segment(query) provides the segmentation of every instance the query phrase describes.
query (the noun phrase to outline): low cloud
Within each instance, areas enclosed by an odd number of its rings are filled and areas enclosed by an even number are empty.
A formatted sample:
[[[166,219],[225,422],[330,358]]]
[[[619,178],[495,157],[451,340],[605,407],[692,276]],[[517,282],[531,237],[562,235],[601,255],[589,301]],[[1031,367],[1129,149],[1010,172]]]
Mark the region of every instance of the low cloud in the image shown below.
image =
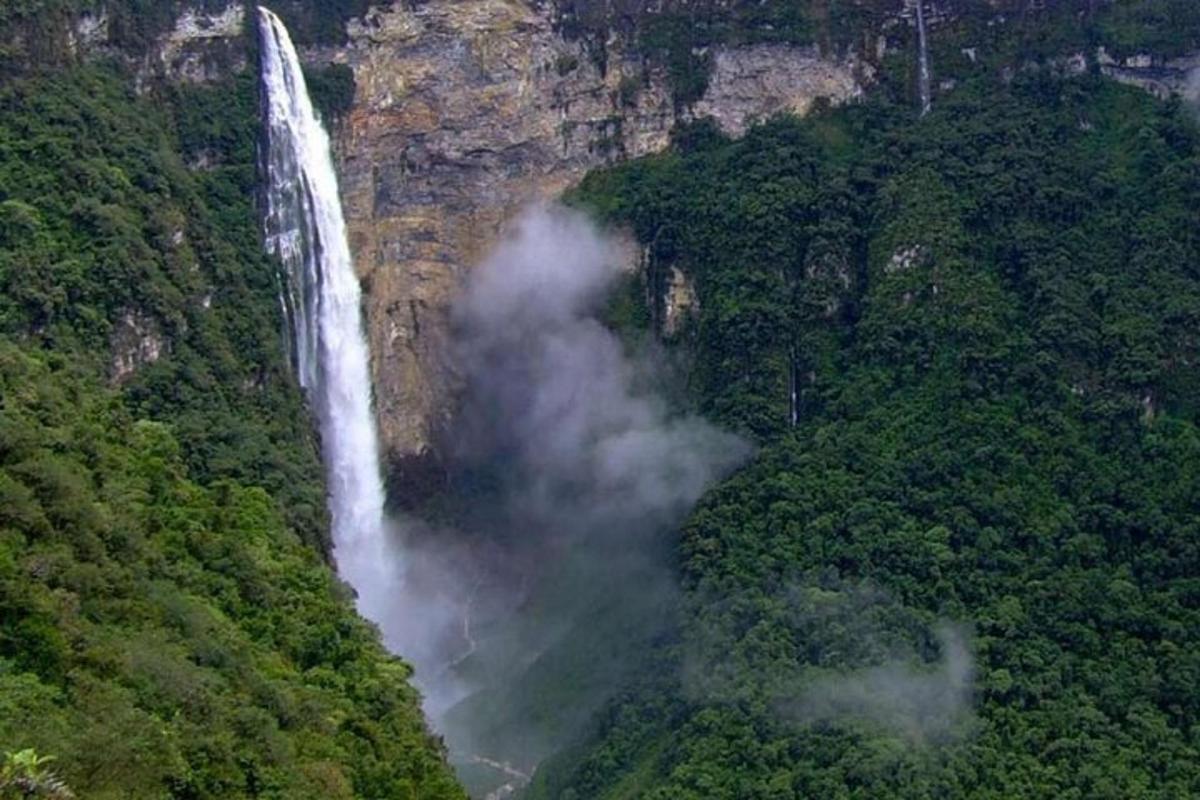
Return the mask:
[[[670,404],[660,355],[632,350],[598,318],[622,273],[619,253],[613,242],[582,215],[556,207],[538,207],[519,217],[510,233],[470,275],[454,310],[454,356],[463,384],[454,423],[441,445],[449,460],[454,508],[445,514],[396,521],[407,577],[382,625],[389,645],[412,661],[434,723],[460,758],[499,761],[526,772],[540,759],[569,740],[668,624],[678,594],[671,566],[672,532],[707,488],[736,468],[752,451],[746,441]]]
[[[914,658],[891,662],[842,674],[825,675],[806,685],[793,700],[784,700],[779,707],[788,717],[803,723],[828,722],[858,722],[880,727],[918,743],[939,742],[955,738],[967,730],[972,714],[974,665],[963,631],[947,623],[937,629],[937,639],[941,653],[939,660],[931,665]]]
[[[1195,112],[1200,113],[1200,67],[1195,67],[1190,71],[1184,93],[1184,98],[1192,107]]]
[[[714,481],[745,459],[750,449],[743,441],[695,416],[671,409],[653,378],[657,364],[627,352],[625,344],[596,317],[620,273],[620,258],[614,244],[581,215],[558,208],[538,208],[522,216],[515,229],[474,274],[455,313],[459,328],[457,353],[467,386],[456,443],[458,456],[469,464],[503,459],[516,479],[509,483],[511,512],[534,519],[547,518],[576,530],[625,521],[656,523],[677,520]]]
[[[779,719],[793,724],[865,727],[884,734],[902,737],[914,744],[939,744],[959,739],[973,728],[974,666],[966,627],[943,620],[930,627],[921,614],[876,585],[810,575],[772,593],[697,599],[699,620],[688,633],[683,664],[683,687],[690,701],[701,704],[761,704],[774,710]],[[760,637],[763,630],[771,630],[769,647]]]

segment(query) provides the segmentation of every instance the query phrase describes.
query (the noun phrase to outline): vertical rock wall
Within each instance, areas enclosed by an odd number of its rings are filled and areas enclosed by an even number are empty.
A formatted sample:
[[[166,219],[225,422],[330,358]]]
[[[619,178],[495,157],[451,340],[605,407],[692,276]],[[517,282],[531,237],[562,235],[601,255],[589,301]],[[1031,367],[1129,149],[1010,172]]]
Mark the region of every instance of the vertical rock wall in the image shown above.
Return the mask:
[[[871,68],[853,57],[829,59],[813,48],[765,45],[715,50],[709,92],[691,109],[675,108],[665,74],[615,37],[606,42],[603,65],[581,44],[558,35],[548,5],[517,0],[432,0],[379,7],[350,25],[348,46],[309,53],[315,60],[347,63],[357,79],[355,106],[340,126],[338,141],[343,196],[358,268],[366,286],[377,407],[387,451],[401,478],[432,451],[439,427],[449,419],[454,378],[446,352],[449,327],[448,304],[464,270],[480,259],[514,213],[527,203],[556,196],[596,166],[665,149],[673,124],[692,116],[712,116],[727,133],[740,136],[753,121],[781,112],[804,112],[820,96],[838,104],[859,96]]]
[[[386,0],[348,24],[345,45],[306,48],[303,55],[314,64],[343,63],[353,68],[356,100],[336,132],[341,185],[356,263],[365,287],[376,405],[386,452],[399,477],[418,476],[452,410],[454,379],[448,354],[449,326],[448,305],[463,274],[487,250],[512,215],[528,202],[554,197],[594,167],[662,150],[676,121],[710,115],[727,134],[739,136],[756,121],[776,113],[805,113],[819,97],[838,103],[855,99],[873,79],[871,63],[854,55],[832,56],[816,48],[771,44],[713,48],[704,54],[713,67],[705,94],[687,109],[675,106],[664,68],[644,59],[631,44],[630,24],[604,42],[569,40],[556,28],[555,4],[546,0]],[[171,26],[146,52],[133,56],[114,45],[104,4],[77,19],[65,45],[75,54],[124,57],[145,87],[158,80],[205,81],[246,68],[249,53],[243,1],[181,0]],[[1200,96],[1200,61],[1195,54],[1168,60],[1145,54],[1117,60],[1101,49],[1093,57],[1104,74],[1162,95]],[[684,284],[673,278],[665,323],[676,328],[686,314]],[[912,0],[905,0],[884,28],[912,17]],[[1071,57],[1070,71],[1085,71],[1093,56],[1082,52]],[[946,3],[930,2],[934,22],[942,21]],[[874,58],[881,58],[887,37],[880,33]],[[616,6],[595,5],[596,14],[618,13]],[[994,0],[998,14],[1010,5]]]

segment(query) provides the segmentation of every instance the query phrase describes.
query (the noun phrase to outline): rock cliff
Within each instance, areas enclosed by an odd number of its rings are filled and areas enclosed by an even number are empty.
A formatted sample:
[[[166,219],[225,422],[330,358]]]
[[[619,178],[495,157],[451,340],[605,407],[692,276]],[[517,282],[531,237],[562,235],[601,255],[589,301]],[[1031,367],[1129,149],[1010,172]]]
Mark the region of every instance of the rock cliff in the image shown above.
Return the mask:
[[[79,16],[67,32],[66,41],[68,52],[86,58],[104,57],[118,59],[135,71],[139,89],[159,80],[196,83],[214,80],[247,67],[249,51],[247,47],[245,6],[237,2],[231,2],[208,12],[199,6],[184,5],[169,23],[170,27],[144,47],[132,47],[122,42],[114,26],[114,21],[102,5]]]
[[[685,106],[673,96],[667,65],[638,48],[638,29],[654,5],[636,0],[611,5],[573,0],[388,0],[347,21],[343,44],[303,47],[304,58],[315,66],[338,63],[353,70],[355,99],[334,130],[343,196],[357,266],[365,287],[376,403],[393,481],[403,494],[405,482],[435,475],[438,433],[452,414],[453,371],[449,353],[449,303],[464,272],[488,249],[512,215],[528,203],[555,197],[594,167],[663,150],[675,123],[710,116],[728,135],[739,136],[755,121],[780,112],[805,113],[819,97],[838,104],[855,99],[873,82],[876,66],[893,44],[905,47],[903,31],[912,25],[912,0],[886,5],[853,47],[823,48],[782,44],[717,45],[692,50],[692,56],[711,65],[704,94]],[[206,81],[247,67],[249,56],[245,3],[193,0],[181,3],[148,48],[133,57],[113,40],[111,23],[103,9],[81,16],[69,34],[68,49],[83,55],[119,56],[136,69],[142,86],[157,80]],[[1092,65],[1111,77],[1161,95],[1173,93],[1200,100],[1200,54],[1164,58],[1150,54],[1111,56],[1103,48],[1060,58],[1064,73],[1083,73]],[[697,300],[685,275],[672,272],[660,322],[666,332],[676,331]],[[955,3],[930,2],[930,25],[953,27]],[[989,26],[1005,21],[1010,4],[993,2]],[[962,52],[973,64],[981,50],[969,40]]]
[[[688,108],[673,102],[666,72],[616,35],[605,42],[603,61],[588,44],[561,36],[548,5],[518,0],[432,0],[377,8],[348,26],[349,41],[343,48],[310,50],[311,59],[348,64],[355,74],[356,98],[337,135],[344,202],[357,264],[366,287],[377,406],[395,478],[413,477],[418,462],[431,456],[439,427],[447,421],[454,378],[447,355],[448,305],[463,272],[485,252],[512,215],[528,203],[556,196],[598,165],[663,150],[675,122],[710,115],[727,134],[740,135],[753,122],[779,112],[804,113],[818,97],[837,104],[858,97],[872,77],[872,66],[852,53],[830,57],[813,48],[767,45],[712,48],[712,73],[705,96]]]
[[[1200,53],[1194,53],[1174,58],[1164,58],[1148,53],[1141,53],[1118,60],[1110,55],[1103,46],[1096,53],[1096,60],[1102,73],[1120,82],[1139,87],[1162,98],[1175,94],[1192,103],[1200,103]]]

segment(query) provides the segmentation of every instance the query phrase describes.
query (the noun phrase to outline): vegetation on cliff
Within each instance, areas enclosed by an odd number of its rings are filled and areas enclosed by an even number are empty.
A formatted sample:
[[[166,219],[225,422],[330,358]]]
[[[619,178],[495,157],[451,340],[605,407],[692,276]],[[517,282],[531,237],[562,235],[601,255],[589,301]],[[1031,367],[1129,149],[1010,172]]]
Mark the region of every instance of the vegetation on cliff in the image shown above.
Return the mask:
[[[252,12],[257,3],[240,0],[6,0],[0,6],[0,75],[15,73],[19,74],[46,67],[60,67],[80,62],[80,22],[85,16],[96,28],[89,33],[98,39],[87,46],[101,45],[104,55],[126,59],[132,64],[147,55],[174,27],[184,10],[200,15],[219,14],[239,5]],[[296,44],[341,44],[347,39],[347,21],[364,16],[370,5],[368,0],[277,0],[263,3],[282,16]],[[253,13],[243,14],[247,47],[253,49]]]
[[[387,655],[322,556],[327,528],[319,463],[305,408],[287,369],[274,265],[263,255],[254,205],[257,102],[250,76],[218,86],[137,96],[117,72],[90,66],[8,81],[0,95],[0,750],[29,757],[5,766],[5,793],[51,773],[81,797],[394,797],[460,797],[439,745],[425,729],[406,665]]]
[[[860,106],[773,122],[732,143],[703,127],[685,131],[672,152],[590,176],[578,198],[651,246],[652,275],[674,264],[695,279],[701,311],[677,341],[692,354],[692,396],[707,415],[754,436],[763,446],[754,464],[712,494],[681,532],[678,564],[688,593],[680,631],[654,671],[601,714],[592,736],[542,769],[530,794],[560,798],[1041,797],[1175,798],[1200,794],[1200,605],[1195,576],[1200,573],[1200,363],[1195,332],[1200,321],[1200,136],[1191,111],[1093,77],[1064,80],[1036,71],[1005,85],[989,78],[966,82],[919,121],[899,82]]]
[[[676,102],[685,105],[701,98],[708,84],[713,47],[776,43],[819,47],[825,54],[852,51],[870,62],[880,61],[877,36],[900,45],[900,58],[911,64],[911,48],[904,38],[915,34],[907,24],[896,24],[904,14],[912,15],[912,3],[896,0],[676,0],[660,3],[643,2],[603,3],[596,0],[560,0],[555,4],[558,26],[567,37],[583,39],[602,62],[608,37],[617,34],[635,42],[648,58],[666,68]],[[969,63],[964,48],[972,51],[971,64],[982,72],[1060,58],[1076,52],[1092,55],[1100,45],[1119,58],[1147,52],[1166,59],[1200,50],[1200,4],[1188,0],[924,0],[936,20],[934,65],[950,65],[956,75]]]
[[[683,529],[676,550],[685,593],[679,626],[644,655],[652,664],[537,776],[531,795],[562,798],[1025,797],[1171,798],[1200,795],[1200,340],[1200,136],[1190,112],[1088,75],[1063,81],[1045,63],[1078,52],[1180,54],[1200,47],[1200,6],[1188,0],[1021,2],[1006,28],[987,24],[997,4],[963,0],[935,39],[935,64],[960,82],[919,122],[910,105],[911,53],[889,54],[868,102],[762,126],[735,144],[702,122],[678,133],[673,151],[591,177],[576,198],[649,246],[653,295],[674,266],[695,281],[700,313],[673,341],[689,360],[691,400],[705,415],[760,442],[756,462],[712,494]],[[263,256],[255,222],[257,106],[251,75],[205,89],[160,87],[135,95],[126,76],[100,66],[68,66],[70,22],[91,0],[19,0],[0,14],[0,480],[0,752],[0,798],[36,783],[87,797],[459,797],[439,743],[423,727],[406,665],[387,656],[320,554],[329,547],[316,443],[286,363],[274,265]],[[782,41],[868,49],[874,27],[898,3],[862,2],[668,3],[627,31],[670,69],[680,103],[703,94],[713,44]],[[171,25],[180,3],[111,0],[112,43],[133,55]],[[365,4],[292,0],[279,7],[301,41],[336,41]],[[315,98],[330,116],[346,110],[353,77],[337,66],[314,77]],[[599,36],[613,20],[579,0],[575,34]],[[529,690],[537,703],[569,705],[579,688],[566,682]],[[659,317],[625,298],[613,319],[646,326]],[[569,643],[550,655],[594,659]]]

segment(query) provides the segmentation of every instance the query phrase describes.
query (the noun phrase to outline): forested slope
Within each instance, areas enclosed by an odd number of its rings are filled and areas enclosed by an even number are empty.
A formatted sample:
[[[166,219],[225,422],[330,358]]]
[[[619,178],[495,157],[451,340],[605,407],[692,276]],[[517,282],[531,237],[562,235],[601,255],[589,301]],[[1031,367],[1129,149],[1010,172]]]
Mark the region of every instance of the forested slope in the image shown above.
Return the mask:
[[[677,269],[694,285],[700,309],[668,342],[687,363],[688,400],[706,416],[758,443],[754,462],[710,494],[678,535],[676,571],[685,586],[678,622],[588,734],[541,768],[528,794],[541,798],[1172,798],[1200,796],[1200,142],[1195,112],[1088,74],[1063,77],[1074,53],[1176,57],[1200,48],[1198,5],[1189,0],[1017,2],[962,1],[934,28],[935,112],[916,118],[907,27],[893,24],[899,1],[600,3],[558,3],[563,30],[604,43],[619,12],[649,59],[667,67],[680,105],[704,90],[713,45],[778,41],[871,51],[878,28],[893,32],[863,103],[772,122],[731,143],[703,122],[677,132],[672,151],[591,176],[573,198],[648,247],[649,271],[613,316],[624,324],[660,325]],[[320,466],[307,411],[287,369],[274,263],[262,255],[254,200],[257,97],[249,74],[204,88],[149,86],[138,95],[123,67],[81,63],[70,43],[72,21],[92,0],[21,0],[0,7],[0,621],[0,750],[55,756],[41,768],[11,759],[12,770],[52,770],[81,797],[459,797],[439,742],[424,729],[406,665],[387,656],[321,555],[329,548]],[[180,2],[111,1],[112,43],[131,65],[172,24]],[[364,1],[294,0],[280,8],[301,41],[337,42]],[[353,83],[344,68],[314,90],[329,107],[345,107]],[[576,684],[531,688],[538,703],[569,706]]]
[[[692,397],[707,415],[755,437],[762,449],[753,464],[710,495],[681,532],[678,564],[688,593],[677,638],[659,654],[660,667],[611,705],[590,738],[540,771],[533,797],[780,798],[953,797],[1174,798],[1200,795],[1200,429],[1200,134],[1192,111],[1094,77],[1063,79],[1035,69],[1007,83],[986,75],[965,81],[920,121],[900,80],[858,106],[773,122],[731,144],[702,124],[680,134],[672,152],[591,176],[576,197],[614,224],[629,225],[650,249],[649,289],[663,304],[672,267],[693,279],[701,311],[675,339],[690,355]]]
[[[275,265],[262,254],[254,203],[257,100],[252,76],[209,87],[134,95],[128,77],[113,68],[91,66],[29,72],[0,88],[0,748],[55,756],[54,762],[16,772],[53,770],[79,797],[410,797],[460,797],[439,745],[425,729],[406,665],[386,654],[325,561],[327,526],[320,467],[306,410],[287,369]]]

